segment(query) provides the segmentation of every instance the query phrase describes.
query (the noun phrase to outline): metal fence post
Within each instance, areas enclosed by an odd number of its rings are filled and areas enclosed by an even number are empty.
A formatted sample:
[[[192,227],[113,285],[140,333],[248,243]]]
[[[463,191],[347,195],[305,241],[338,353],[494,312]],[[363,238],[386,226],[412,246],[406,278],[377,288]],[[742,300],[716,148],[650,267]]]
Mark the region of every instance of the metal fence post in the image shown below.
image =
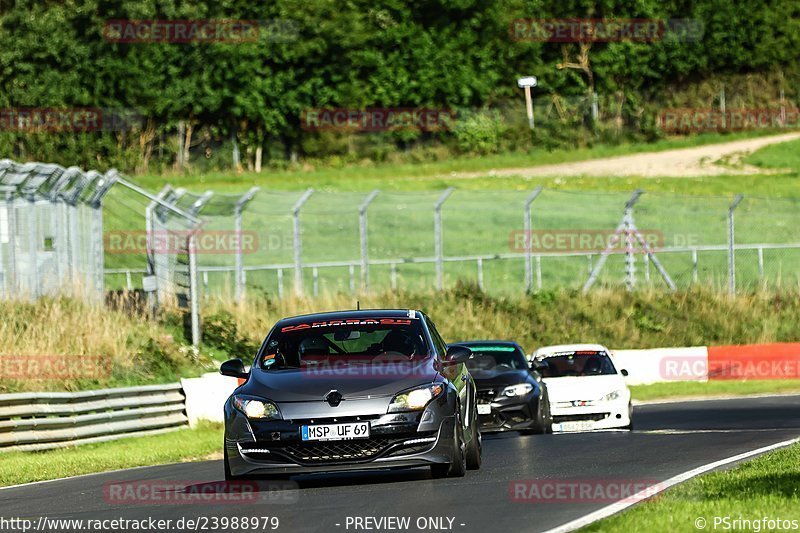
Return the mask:
[[[438,290],[443,290],[444,286],[444,271],[443,248],[443,242],[441,212],[442,206],[455,189],[450,187],[441,194],[434,207],[434,222],[435,244],[436,268],[436,281]]]
[[[35,197],[31,196],[29,199],[27,218],[29,270],[28,274],[30,282],[28,288],[29,296],[35,299],[40,295],[41,280],[39,279],[38,256],[38,229]]]
[[[307,190],[295,204],[292,209],[293,219],[293,234],[294,252],[295,274],[295,293],[299,296],[303,294],[302,252],[301,231],[299,215],[302,207],[314,192],[314,189],[311,188]]]
[[[728,210],[728,270],[729,292],[731,295],[735,294],[736,289],[735,272],[735,261],[734,238],[734,212],[744,197],[741,193],[735,197]]]
[[[368,251],[368,227],[367,210],[371,202],[373,201],[380,191],[377,189],[371,192],[365,199],[359,207],[359,225],[361,256],[361,267],[362,287],[365,293],[369,293],[369,274]]]
[[[531,205],[535,199],[539,196],[543,189],[543,186],[538,186],[527,198],[525,202],[524,225],[525,259],[525,278],[526,292],[532,292],[533,283],[532,260],[532,246],[531,233],[532,229],[531,210]]]
[[[93,270],[94,280],[94,295],[99,301],[103,301],[104,289],[104,260],[103,215],[102,204],[91,207],[91,213],[92,237],[91,241],[92,247],[92,259],[94,262]]]
[[[618,238],[619,232],[626,231],[626,239],[630,234],[629,230],[633,225],[632,215],[634,206],[644,191],[636,189],[626,203],[624,209],[623,221],[618,225],[615,231],[615,238],[611,240],[615,244]],[[611,247],[609,246],[602,252],[600,257],[582,288],[582,293],[587,293],[597,279],[611,252]],[[628,267],[627,260],[626,267]]]
[[[7,279],[8,294],[16,296],[18,292],[17,280],[16,239],[16,213],[13,194],[10,190],[5,192],[5,207],[7,214],[8,250],[8,281]]]
[[[234,208],[235,226],[236,238],[239,244],[236,251],[235,258],[235,295],[237,302],[244,298],[246,284],[243,260],[243,211],[246,204],[250,202],[255,195],[260,190],[258,187],[254,187],[247,193],[238,200]]]
[[[189,284],[189,292],[191,315],[191,329],[192,345],[196,347],[200,345],[200,316],[198,288],[197,263],[197,256],[196,237],[195,230],[192,230],[188,240]]]

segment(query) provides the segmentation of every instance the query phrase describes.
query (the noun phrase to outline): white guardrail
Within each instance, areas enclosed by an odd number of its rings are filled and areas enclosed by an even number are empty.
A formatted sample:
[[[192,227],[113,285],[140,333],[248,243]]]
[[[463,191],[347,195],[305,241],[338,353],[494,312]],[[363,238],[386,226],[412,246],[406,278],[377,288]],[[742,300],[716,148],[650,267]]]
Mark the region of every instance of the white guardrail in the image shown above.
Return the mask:
[[[180,383],[133,387],[69,393],[28,392],[0,395],[0,451],[37,451],[93,442],[98,442],[131,436],[139,436],[165,432],[187,426],[189,422],[186,412],[184,392]]]

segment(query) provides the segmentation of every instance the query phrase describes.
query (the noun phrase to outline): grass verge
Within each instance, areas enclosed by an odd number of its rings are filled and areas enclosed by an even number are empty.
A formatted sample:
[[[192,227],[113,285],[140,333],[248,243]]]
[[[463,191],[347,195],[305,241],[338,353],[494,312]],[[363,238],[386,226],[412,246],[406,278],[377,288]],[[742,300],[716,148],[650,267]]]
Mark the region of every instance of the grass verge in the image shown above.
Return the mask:
[[[572,162],[647,152],[654,152],[719,143],[780,133],[773,131],[746,131],[731,134],[707,133],[698,135],[669,137],[652,143],[634,143],[614,145],[600,145],[590,148],[547,150],[542,149],[485,156],[464,156],[429,162],[377,164],[369,161],[359,165],[317,168],[307,165],[285,170],[236,173],[232,171],[221,172],[150,175],[137,177],[138,182],[156,191],[168,183],[176,187],[207,188],[221,192],[244,191],[255,185],[274,190],[301,190],[310,187],[320,190],[368,191],[377,187],[383,190],[428,190],[443,189],[450,183],[445,177],[454,172],[487,172],[493,169],[525,167]],[[505,180],[492,177],[484,179],[457,180],[459,187],[505,189],[513,181],[522,184],[526,180],[518,179]]]
[[[800,443],[790,447],[772,452],[727,471],[709,473],[670,490],[662,496],[637,506],[621,514],[593,524],[581,531],[623,532],[634,531],[663,532],[674,532],[706,530],[730,530],[763,531],[793,528],[771,526],[761,522],[764,518],[777,519],[800,520],[798,513],[800,506]],[[748,523],[740,522],[738,527],[732,527],[736,519],[752,520]],[[730,523],[714,522],[727,517]],[[699,528],[696,524],[705,523],[704,528]]]
[[[6,486],[133,467],[203,460],[221,453],[222,445],[222,428],[220,424],[203,423],[192,429],[185,429],[153,436],[128,438],[107,442],[40,452],[12,452],[0,454],[0,486]]]
[[[632,396],[634,400],[642,401],[710,396],[741,396],[753,394],[788,393],[800,392],[800,380],[753,380],[751,381],[726,381],[658,383],[647,385],[639,385],[631,387]]]

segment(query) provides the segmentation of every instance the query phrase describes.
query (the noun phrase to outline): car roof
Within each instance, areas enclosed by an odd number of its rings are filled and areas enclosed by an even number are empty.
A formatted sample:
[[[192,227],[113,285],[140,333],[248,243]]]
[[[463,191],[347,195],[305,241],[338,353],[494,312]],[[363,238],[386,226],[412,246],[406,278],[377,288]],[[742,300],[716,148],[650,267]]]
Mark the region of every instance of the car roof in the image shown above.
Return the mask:
[[[561,352],[578,351],[601,351],[610,352],[606,347],[600,344],[564,344],[562,345],[556,345],[541,347],[535,350],[533,355],[537,357],[549,357]]]
[[[347,310],[316,313],[283,318],[277,322],[282,326],[301,324],[306,322],[336,320],[351,319],[386,318],[422,318],[422,313],[416,310],[404,309],[361,309],[359,310]]]

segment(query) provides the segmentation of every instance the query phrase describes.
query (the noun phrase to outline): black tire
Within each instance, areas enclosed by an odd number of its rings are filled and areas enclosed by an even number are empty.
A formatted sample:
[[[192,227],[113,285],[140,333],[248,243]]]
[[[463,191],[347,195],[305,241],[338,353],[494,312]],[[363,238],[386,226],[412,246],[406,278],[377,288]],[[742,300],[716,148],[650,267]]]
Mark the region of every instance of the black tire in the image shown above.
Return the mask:
[[[549,393],[548,395],[547,390],[545,387],[544,398],[546,411],[546,415],[545,419],[546,423],[546,429],[545,433],[549,434],[553,434],[553,419],[550,404],[549,397]]]
[[[629,413],[629,419],[630,423],[622,429],[632,430],[631,431],[634,429],[633,410],[632,404],[629,404],[629,409],[628,407]]]
[[[473,414],[471,426],[471,439],[466,448],[466,468],[469,470],[476,470],[480,469],[482,461],[482,439],[481,434],[478,428],[478,419],[477,414],[475,411]]]
[[[435,464],[431,465],[431,473],[434,478],[453,477],[464,477],[466,473],[467,463],[465,447],[463,441],[462,430],[460,416],[457,414],[455,418],[454,436],[453,443],[453,456],[454,460],[450,463]]]
[[[238,476],[234,476],[231,472],[228,455],[227,445],[224,441],[223,445],[224,447],[224,475],[226,481],[232,481],[240,479]]]

